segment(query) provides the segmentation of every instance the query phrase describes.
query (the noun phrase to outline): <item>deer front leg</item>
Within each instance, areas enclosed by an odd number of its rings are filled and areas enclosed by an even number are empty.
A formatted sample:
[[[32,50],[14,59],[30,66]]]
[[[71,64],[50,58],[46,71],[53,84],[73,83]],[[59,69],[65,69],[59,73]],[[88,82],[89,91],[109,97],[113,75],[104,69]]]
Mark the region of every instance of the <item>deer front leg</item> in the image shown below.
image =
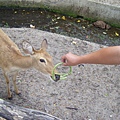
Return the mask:
[[[4,76],[6,80],[7,86],[8,99],[11,99],[12,97],[10,90],[9,79],[7,73],[4,72]]]
[[[14,89],[17,95],[18,94],[19,96],[20,93],[16,84],[16,78],[18,74],[18,72],[16,72],[13,76],[13,81]]]

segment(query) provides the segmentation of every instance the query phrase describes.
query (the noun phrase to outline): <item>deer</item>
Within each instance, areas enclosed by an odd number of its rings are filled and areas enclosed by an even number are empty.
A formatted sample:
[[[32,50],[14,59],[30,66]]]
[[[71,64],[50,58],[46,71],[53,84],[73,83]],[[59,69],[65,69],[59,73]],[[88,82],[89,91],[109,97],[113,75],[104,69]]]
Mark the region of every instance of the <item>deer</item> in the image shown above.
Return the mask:
[[[24,70],[31,68],[34,68],[43,73],[52,76],[52,71],[54,67],[52,56],[48,53],[46,49],[47,49],[48,44],[46,39],[43,40],[41,44],[41,46],[39,50],[34,48],[28,41],[22,41],[22,48],[25,54],[22,53],[18,47],[10,38],[1,28],[0,31],[0,67],[2,70],[5,80],[6,80],[7,88],[8,99],[12,99],[12,95],[10,89],[9,81],[9,76],[11,73],[13,82],[15,93],[19,95],[20,93],[16,84],[16,78],[19,72],[19,71]],[[57,76],[57,69],[56,71],[55,70]]]

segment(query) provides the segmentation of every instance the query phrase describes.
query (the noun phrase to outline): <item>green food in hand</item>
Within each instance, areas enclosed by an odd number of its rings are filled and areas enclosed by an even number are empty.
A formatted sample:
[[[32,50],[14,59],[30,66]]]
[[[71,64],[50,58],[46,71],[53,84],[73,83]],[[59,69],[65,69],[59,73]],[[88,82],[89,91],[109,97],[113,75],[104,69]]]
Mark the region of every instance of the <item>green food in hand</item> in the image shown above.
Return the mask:
[[[55,70],[58,66],[59,66],[63,64],[64,63],[59,63],[55,65],[52,72],[52,78],[54,81],[63,80],[67,78],[67,76],[71,74],[72,72],[72,68],[73,67],[69,66],[70,70],[69,69],[68,73],[63,73],[57,74],[57,75],[56,77]],[[57,79],[54,78],[58,77],[57,78]]]

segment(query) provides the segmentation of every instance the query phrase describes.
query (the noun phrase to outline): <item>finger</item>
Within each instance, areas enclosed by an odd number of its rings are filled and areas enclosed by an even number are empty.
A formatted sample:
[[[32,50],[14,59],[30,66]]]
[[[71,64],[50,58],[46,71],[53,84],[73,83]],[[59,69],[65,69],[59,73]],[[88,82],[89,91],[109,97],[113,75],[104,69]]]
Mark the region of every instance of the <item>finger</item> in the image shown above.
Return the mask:
[[[63,63],[64,66],[68,66],[67,63]]]
[[[66,60],[66,56],[65,55],[61,57],[61,60],[64,64]]]
[[[61,58],[61,60],[64,64],[65,59],[64,61],[64,58]]]

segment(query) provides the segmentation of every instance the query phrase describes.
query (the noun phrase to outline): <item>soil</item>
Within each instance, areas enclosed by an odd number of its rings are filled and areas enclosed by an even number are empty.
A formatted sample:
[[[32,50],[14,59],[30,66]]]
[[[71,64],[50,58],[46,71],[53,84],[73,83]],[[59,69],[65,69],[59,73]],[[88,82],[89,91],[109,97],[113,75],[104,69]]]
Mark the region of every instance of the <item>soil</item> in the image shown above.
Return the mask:
[[[25,27],[30,28],[30,25],[35,26],[36,29],[40,29],[41,30],[59,34],[64,35],[71,37],[79,38],[79,39],[97,43],[109,46],[118,45],[120,44],[120,28],[111,27],[109,30],[97,28],[92,24],[95,22],[86,20],[81,16],[79,16],[75,18],[70,16],[67,16],[51,12],[44,9],[39,9],[27,8],[29,9],[21,8],[13,8],[1,7],[0,10],[0,27],[4,27],[13,28],[13,27],[18,28]]]
[[[120,78],[119,76],[120,66],[108,65],[91,65],[87,64],[85,65],[80,65],[72,67],[72,74],[68,76],[67,80],[61,80],[57,82],[52,81],[49,76],[45,75],[34,69],[30,69],[25,71],[21,71],[17,79],[17,83],[18,87],[21,92],[21,95],[16,95],[13,88],[12,81],[10,86],[12,92],[13,100],[7,100],[6,84],[1,70],[0,73],[0,98],[22,107],[30,108],[42,111],[58,117],[63,120],[120,120]],[[53,56],[54,64],[57,64],[60,60],[62,55],[68,53],[66,52],[71,52],[80,55],[88,53],[99,49],[106,46],[96,44],[91,42],[84,41],[76,38],[68,37],[61,35],[47,32],[35,29],[21,28],[2,28],[17,45],[22,52],[21,42],[25,40],[29,41],[35,48],[39,48],[41,42],[45,37],[48,41],[48,52]],[[61,66],[58,70],[62,72],[66,72],[70,68]]]

